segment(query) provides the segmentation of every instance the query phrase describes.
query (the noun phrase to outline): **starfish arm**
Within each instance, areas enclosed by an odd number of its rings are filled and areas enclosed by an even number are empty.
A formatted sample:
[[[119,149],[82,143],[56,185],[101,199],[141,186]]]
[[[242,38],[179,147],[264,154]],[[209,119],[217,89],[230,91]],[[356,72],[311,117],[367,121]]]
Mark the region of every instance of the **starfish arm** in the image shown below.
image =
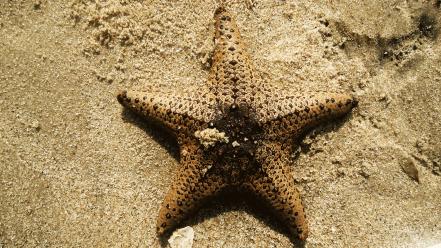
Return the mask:
[[[311,128],[323,121],[339,117],[348,113],[351,109],[357,105],[357,102],[350,94],[321,92],[307,92],[299,94],[291,93],[288,91],[277,90],[275,95],[266,95],[266,97],[261,98],[257,105],[257,117],[263,124],[263,128],[268,135],[272,137],[283,135],[297,135],[306,129]]]
[[[198,95],[195,93],[170,92],[166,93],[157,91],[122,91],[117,97],[118,101],[124,106],[142,116],[158,121],[175,132],[185,132],[192,133],[207,124],[210,120],[214,118],[214,99],[207,93]]]
[[[288,146],[275,142],[262,145],[256,152],[256,161],[261,164],[261,168],[260,172],[252,176],[244,186],[271,205],[274,211],[288,227],[293,234],[297,234],[301,240],[305,240],[308,235],[308,226],[300,195],[293,182],[293,175],[289,165],[289,152]]]
[[[206,199],[217,194],[226,184],[222,177],[210,171],[210,169],[213,165],[213,161],[208,160],[203,158],[203,151],[197,143],[193,142],[184,146],[181,150],[181,164],[174,179],[171,187],[165,197],[161,207],[157,221],[157,233],[160,235],[174,228],[190,214],[195,212]]]
[[[245,102],[244,95],[248,95],[255,91],[258,86],[255,79],[257,78],[254,68],[249,55],[246,50],[246,46],[242,40],[235,18],[225,7],[219,7],[215,13],[215,47],[212,65],[207,82],[210,89],[221,103],[228,106],[234,104],[240,104]]]

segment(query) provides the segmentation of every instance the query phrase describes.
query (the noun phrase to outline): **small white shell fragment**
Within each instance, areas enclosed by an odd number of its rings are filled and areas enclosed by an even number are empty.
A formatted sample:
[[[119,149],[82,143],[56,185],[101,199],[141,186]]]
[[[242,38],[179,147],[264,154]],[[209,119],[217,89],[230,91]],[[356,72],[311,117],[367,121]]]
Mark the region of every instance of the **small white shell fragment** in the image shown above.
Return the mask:
[[[188,227],[180,228],[182,229],[177,229],[168,240],[169,245],[170,243],[171,248],[191,248],[193,244],[194,236],[194,231],[192,227],[186,226]]]
[[[214,146],[216,142],[224,143],[228,143],[229,142],[228,138],[225,134],[224,132],[221,132],[215,128],[207,128],[205,129],[200,131],[196,131],[194,134],[195,137],[199,139],[200,143],[205,147],[207,148],[211,146]]]

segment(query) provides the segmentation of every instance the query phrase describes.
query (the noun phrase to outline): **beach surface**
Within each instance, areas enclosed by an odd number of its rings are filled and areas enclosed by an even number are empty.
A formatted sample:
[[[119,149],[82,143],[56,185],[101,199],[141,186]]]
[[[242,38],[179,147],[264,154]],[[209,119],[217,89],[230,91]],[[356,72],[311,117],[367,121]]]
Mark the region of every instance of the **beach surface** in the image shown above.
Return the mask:
[[[213,49],[214,22],[213,13],[219,5],[214,1],[147,1],[131,0],[93,1],[3,0],[0,6],[0,247],[162,247],[167,247],[167,242],[156,237],[156,220],[160,205],[178,167],[178,146],[165,131],[122,109],[116,98],[118,92],[125,89],[174,88],[196,88],[204,84],[209,71]],[[310,1],[247,1],[227,1],[228,8],[237,16],[237,22],[255,66],[265,79],[273,83],[301,90],[343,91],[354,95],[360,102],[350,115],[342,120],[320,126],[306,135],[293,155],[294,180],[301,193],[310,226],[310,235],[303,247],[401,247],[424,248],[441,243],[441,5],[440,0],[420,1],[373,0],[369,1],[340,0]],[[247,201],[214,199],[181,226],[192,226],[195,232],[194,247],[302,247],[266,209],[257,211]]]

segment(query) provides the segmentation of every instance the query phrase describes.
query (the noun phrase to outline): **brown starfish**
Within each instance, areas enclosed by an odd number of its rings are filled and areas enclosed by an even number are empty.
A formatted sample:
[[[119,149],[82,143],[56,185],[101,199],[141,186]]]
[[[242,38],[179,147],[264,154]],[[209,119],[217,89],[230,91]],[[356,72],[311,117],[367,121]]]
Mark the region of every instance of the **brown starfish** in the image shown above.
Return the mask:
[[[216,24],[215,47],[213,62],[206,85],[197,91],[170,92],[156,91],[124,91],[117,96],[121,104],[142,116],[161,122],[176,135],[180,149],[180,166],[169,190],[162,204],[157,222],[157,231],[159,235],[174,228],[191,213],[198,209],[203,201],[227,188],[236,188],[253,193],[271,205],[274,211],[302,241],[308,237],[308,227],[299,192],[295,187],[289,162],[292,151],[291,143],[304,131],[325,120],[344,115],[356,105],[356,101],[349,95],[336,93],[314,92],[298,92],[282,89],[277,86],[264,83],[256,72],[247,53],[234,19],[225,8],[221,7],[215,11]]]

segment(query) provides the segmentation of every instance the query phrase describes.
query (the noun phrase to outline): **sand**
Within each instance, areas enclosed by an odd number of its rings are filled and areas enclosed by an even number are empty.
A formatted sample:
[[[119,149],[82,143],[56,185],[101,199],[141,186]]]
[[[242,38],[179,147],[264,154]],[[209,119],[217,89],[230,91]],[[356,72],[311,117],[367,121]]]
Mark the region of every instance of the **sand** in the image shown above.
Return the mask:
[[[121,89],[192,87],[202,85],[207,77],[213,45],[213,13],[217,5],[214,1],[138,1],[134,0],[106,1],[22,1],[0,1],[0,186],[0,247],[161,247],[155,233],[155,226],[160,204],[171,182],[174,170],[178,167],[176,143],[163,131],[122,110],[116,99],[116,93]],[[311,231],[305,247],[427,247],[441,242],[441,16],[440,1],[349,1],[248,1],[232,1],[228,6],[237,16],[239,27],[257,68],[268,81],[298,89],[347,91],[358,97],[359,105],[350,116],[338,122],[320,126],[305,137],[294,156],[295,181],[302,193]],[[283,230],[283,225],[263,210],[257,212],[244,201],[230,202],[217,199],[183,224],[193,226],[195,233],[194,247],[302,247]]]

